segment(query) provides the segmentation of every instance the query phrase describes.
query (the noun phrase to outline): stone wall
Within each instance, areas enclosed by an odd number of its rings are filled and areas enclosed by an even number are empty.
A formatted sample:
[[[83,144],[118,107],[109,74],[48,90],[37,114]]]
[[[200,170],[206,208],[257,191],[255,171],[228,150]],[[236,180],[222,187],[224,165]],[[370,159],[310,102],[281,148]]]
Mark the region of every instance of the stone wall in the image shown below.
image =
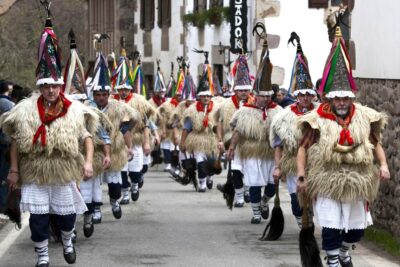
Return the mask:
[[[391,177],[390,181],[381,184],[379,196],[372,207],[373,220],[376,225],[383,227],[388,230],[396,237],[400,238],[400,152],[400,80],[357,79],[359,91],[357,100],[361,103],[377,110],[386,112],[389,116],[388,124],[383,134],[383,144],[389,167],[391,173]]]
[[[7,11],[0,15],[0,79],[7,79],[24,86],[35,88],[35,70],[37,62],[37,52],[40,36],[44,26],[45,13],[43,7],[38,5],[39,1],[25,0],[18,0]],[[55,19],[53,22],[55,32],[59,39],[63,57],[63,61],[64,65],[69,55],[69,47],[68,32],[72,27],[75,31],[77,42],[79,55],[85,65],[87,60],[84,56],[89,54],[85,49],[87,40],[86,36],[87,28],[87,0],[52,0],[51,10]]]

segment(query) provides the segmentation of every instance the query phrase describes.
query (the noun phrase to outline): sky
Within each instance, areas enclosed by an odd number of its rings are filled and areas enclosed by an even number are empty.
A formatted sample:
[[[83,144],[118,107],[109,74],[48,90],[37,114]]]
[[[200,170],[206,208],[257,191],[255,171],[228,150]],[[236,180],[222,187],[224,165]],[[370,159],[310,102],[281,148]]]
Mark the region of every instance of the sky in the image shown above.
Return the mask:
[[[294,31],[299,35],[303,51],[308,59],[313,85],[322,76],[323,68],[332,44],[328,41],[327,26],[323,23],[324,13],[324,9],[308,9],[308,0],[280,0],[281,8],[279,17],[266,18],[265,23],[268,33],[280,35],[280,43],[278,48],[269,50],[272,64],[285,68],[285,77],[283,87],[288,89],[290,82],[290,77],[296,50],[292,44],[286,45],[292,31]]]

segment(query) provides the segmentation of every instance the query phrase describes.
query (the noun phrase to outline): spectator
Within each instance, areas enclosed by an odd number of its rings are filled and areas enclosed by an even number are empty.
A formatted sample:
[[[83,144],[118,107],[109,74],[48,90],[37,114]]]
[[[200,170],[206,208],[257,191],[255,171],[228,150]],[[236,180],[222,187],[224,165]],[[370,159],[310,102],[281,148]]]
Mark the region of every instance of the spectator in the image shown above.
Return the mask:
[[[3,133],[0,128],[0,213],[3,213],[5,211],[7,194],[7,186],[6,179],[8,174],[9,166],[8,162],[7,157],[9,151],[10,143]],[[13,89],[12,83],[4,80],[0,80],[0,115],[12,109],[15,104],[11,101],[10,94]]]
[[[276,94],[276,102],[283,108],[284,108],[289,105],[293,104],[296,101],[292,99],[288,93],[288,92],[286,89],[282,88],[280,88]]]
[[[10,110],[15,105],[12,101],[10,97],[10,95],[13,89],[13,84],[10,82],[4,80],[0,80],[0,115]]]
[[[13,88],[12,92],[10,96],[12,101],[16,104],[20,102],[22,100],[29,97],[32,93],[32,89],[26,87],[22,87],[18,85],[14,85]]]

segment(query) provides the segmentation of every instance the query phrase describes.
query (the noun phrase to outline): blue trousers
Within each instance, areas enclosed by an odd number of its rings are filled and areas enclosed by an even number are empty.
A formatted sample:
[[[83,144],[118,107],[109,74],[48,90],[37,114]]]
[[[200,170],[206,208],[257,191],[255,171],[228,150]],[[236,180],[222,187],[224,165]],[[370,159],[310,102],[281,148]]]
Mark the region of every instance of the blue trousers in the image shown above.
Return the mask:
[[[164,158],[164,163],[167,164],[171,163],[172,158],[172,154],[170,150],[168,149],[162,149]]]
[[[249,186],[250,202],[253,203],[258,203],[261,201],[262,195],[261,197],[262,186],[251,186],[250,188]],[[273,184],[267,184],[264,189],[264,195],[271,198],[272,197],[275,195],[275,185]]]
[[[333,229],[327,228],[322,228],[322,246],[323,250],[333,250],[338,249],[342,246],[342,242],[344,241],[348,243],[354,243],[359,242],[364,235],[364,229],[360,230],[349,230],[346,234],[344,230]]]
[[[234,188],[237,189],[243,188],[243,175],[241,171],[237,170],[231,170],[232,174]]]
[[[31,240],[34,242],[41,242],[49,238],[49,230],[50,214],[30,214],[29,223],[30,228],[31,232]],[[58,229],[68,232],[74,229],[75,225],[76,218],[76,214],[62,215],[51,214],[55,219]]]

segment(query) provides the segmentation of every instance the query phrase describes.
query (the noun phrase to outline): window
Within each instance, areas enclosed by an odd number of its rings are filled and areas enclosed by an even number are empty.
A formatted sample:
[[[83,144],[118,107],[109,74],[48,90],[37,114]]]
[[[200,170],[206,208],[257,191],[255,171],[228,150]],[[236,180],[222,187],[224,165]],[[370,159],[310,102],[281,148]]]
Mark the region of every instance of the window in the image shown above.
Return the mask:
[[[154,0],[141,0],[140,3],[140,28],[146,31],[151,31],[154,27],[155,8],[155,4]]]
[[[158,27],[162,28],[165,27],[171,27],[171,0],[158,0]]]
[[[207,0],[194,0],[194,6],[193,13],[196,13],[201,12],[205,10],[207,10]]]
[[[329,0],[310,0],[308,1],[309,5],[309,8],[328,8],[328,4]]]

